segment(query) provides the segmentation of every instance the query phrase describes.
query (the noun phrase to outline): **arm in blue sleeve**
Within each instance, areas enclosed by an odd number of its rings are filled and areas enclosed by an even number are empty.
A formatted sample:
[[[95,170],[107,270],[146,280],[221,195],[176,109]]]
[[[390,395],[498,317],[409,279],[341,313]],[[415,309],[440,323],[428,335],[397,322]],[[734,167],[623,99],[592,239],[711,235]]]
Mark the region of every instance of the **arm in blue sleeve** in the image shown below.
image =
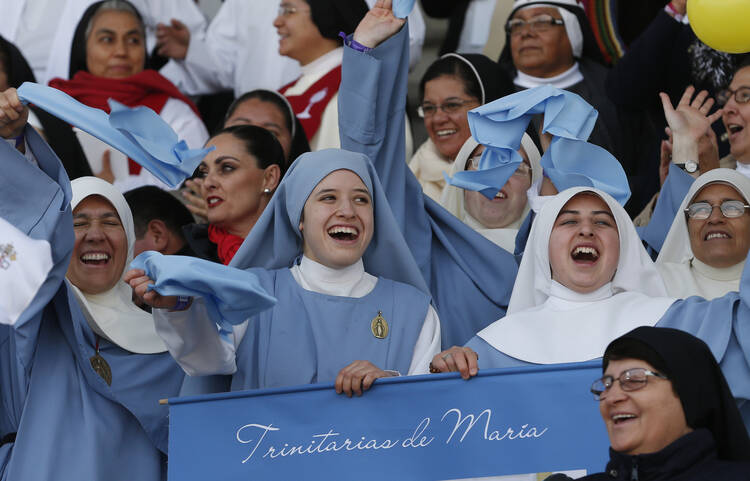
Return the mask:
[[[660,251],[679,208],[684,198],[695,179],[672,163],[669,168],[669,173],[658,197],[651,219],[647,225],[637,229],[640,236],[647,246],[647,249],[653,250],[655,256]]]

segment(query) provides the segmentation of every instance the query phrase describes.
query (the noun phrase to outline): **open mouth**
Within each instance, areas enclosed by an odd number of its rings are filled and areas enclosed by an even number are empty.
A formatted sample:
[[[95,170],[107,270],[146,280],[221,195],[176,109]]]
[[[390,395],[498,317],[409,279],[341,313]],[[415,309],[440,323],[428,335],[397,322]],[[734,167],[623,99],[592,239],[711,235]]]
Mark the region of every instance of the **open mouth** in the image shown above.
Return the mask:
[[[728,124],[727,127],[728,132],[729,130],[730,135],[737,133],[745,129],[744,128],[744,127],[740,125],[736,124]]]
[[[208,208],[212,208],[217,206],[223,202],[223,199],[222,199],[218,197],[210,197],[206,200]]]
[[[500,200],[505,199],[507,198],[507,194],[504,191],[500,190],[496,195],[493,200]]]
[[[706,241],[718,239],[729,239],[732,237],[731,236],[724,232],[720,231],[710,231],[712,232],[708,232],[704,237],[705,242]]]
[[[359,232],[356,228],[349,226],[334,226],[329,228],[327,232],[329,236],[338,241],[343,241],[348,242],[357,240],[359,236]]]
[[[617,425],[623,424],[636,418],[637,416],[633,414],[616,414],[611,417],[611,418],[614,424]]]
[[[576,246],[571,253],[571,257],[575,262],[584,263],[593,263],[597,262],[600,255],[597,249],[593,247],[589,246]]]
[[[110,261],[111,257],[109,254],[103,253],[87,253],[80,256],[80,261],[87,265],[106,265]]]
[[[440,130],[436,130],[436,136],[439,138],[449,137],[449,136],[453,135],[458,131],[455,129],[444,129]]]

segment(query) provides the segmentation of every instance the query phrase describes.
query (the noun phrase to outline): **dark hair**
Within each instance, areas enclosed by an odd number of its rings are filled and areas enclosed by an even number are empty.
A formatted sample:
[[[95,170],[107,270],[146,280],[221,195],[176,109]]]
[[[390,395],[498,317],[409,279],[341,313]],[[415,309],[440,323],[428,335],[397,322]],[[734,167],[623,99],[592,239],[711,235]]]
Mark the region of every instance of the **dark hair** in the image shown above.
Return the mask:
[[[445,75],[454,76],[463,83],[466,94],[476,98],[480,103],[482,100],[482,88],[476,76],[465,62],[454,56],[445,56],[434,61],[429,67],[423,76],[419,85],[420,101],[424,99],[425,87],[426,83],[437,78]]]
[[[215,133],[211,138],[224,134],[228,134],[243,142],[245,150],[256,158],[260,169],[264,169],[275,164],[280,167],[282,179],[286,171],[287,165],[281,145],[274,135],[269,131],[261,127],[250,125],[238,125],[224,128]]]
[[[90,34],[94,19],[100,11],[121,11],[130,13],[134,15],[140,25],[144,35],[144,68],[148,67],[148,53],[146,49],[145,38],[145,25],[141,15],[133,4],[126,0],[103,0],[90,5],[85,11],[76,27],[71,46],[71,51],[69,67],[69,78],[73,78],[76,72],[81,71],[88,71],[86,59],[87,56],[86,47],[88,36]]]
[[[193,223],[194,219],[188,209],[173,195],[155,186],[143,186],[124,193],[125,198],[132,212],[136,238],[140,239],[145,235],[149,222],[155,219],[163,221],[171,232],[183,240],[182,226]]]
[[[607,349],[603,357],[602,370],[605,371],[610,361],[615,361],[629,358],[643,360],[652,366],[655,370],[669,378],[671,374],[663,358],[652,348],[643,342],[632,338],[622,338],[612,342]]]
[[[341,31],[349,33],[354,32],[359,23],[365,16],[370,9],[364,0],[305,0],[310,7],[310,13],[312,21],[316,26],[323,37],[341,42],[339,35]]]
[[[290,105],[286,99],[280,94],[274,91],[263,89],[256,89],[245,93],[232,102],[228,109],[227,113],[224,120],[226,122],[234,113],[241,104],[250,100],[255,99],[272,104],[280,110],[283,116],[285,122],[285,126],[290,133],[291,139],[291,146],[285,169],[300,155],[310,151],[309,143],[301,123],[293,113]]]

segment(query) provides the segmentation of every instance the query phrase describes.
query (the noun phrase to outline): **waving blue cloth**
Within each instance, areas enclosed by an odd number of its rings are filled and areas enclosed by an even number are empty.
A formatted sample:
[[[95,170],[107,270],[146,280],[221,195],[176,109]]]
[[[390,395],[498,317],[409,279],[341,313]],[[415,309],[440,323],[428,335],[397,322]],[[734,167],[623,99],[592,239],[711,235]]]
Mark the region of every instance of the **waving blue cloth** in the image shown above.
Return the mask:
[[[406,18],[410,14],[413,9],[416,0],[394,0],[392,8],[395,16],[399,18]]]
[[[111,114],[84,105],[60,90],[30,82],[26,82],[18,88],[19,98],[24,102],[33,104],[69,123],[87,132],[123,153],[145,168],[160,180],[173,188],[177,188],[185,179],[191,176],[204,156],[212,149],[189,149],[184,141],[179,140],[175,131],[152,110],[146,107],[137,107],[132,109],[110,99]]]
[[[595,124],[598,114],[595,109],[576,94],[548,86],[543,86],[515,93],[472,110],[468,113],[469,125],[474,138],[486,148],[480,160],[478,170],[460,172],[447,180],[449,184],[466,189],[480,192],[489,198],[494,198],[523,160],[518,152],[523,134],[534,114],[544,114],[542,132],[552,134],[551,145],[542,157],[541,162],[545,174],[560,191],[575,186],[589,186],[604,190],[624,205],[631,194],[626,175],[618,160],[604,149],[586,142]]]
[[[252,272],[229,267],[209,261],[192,257],[171,255],[166,256],[154,251],[147,251],[135,258],[131,264],[131,268],[144,270],[147,276],[155,280],[155,284],[149,286],[149,290],[154,290],[164,296],[199,296],[204,298],[211,319],[221,319],[220,326],[231,331],[231,326],[240,324],[251,316],[273,307],[278,301],[263,289],[256,275]]]

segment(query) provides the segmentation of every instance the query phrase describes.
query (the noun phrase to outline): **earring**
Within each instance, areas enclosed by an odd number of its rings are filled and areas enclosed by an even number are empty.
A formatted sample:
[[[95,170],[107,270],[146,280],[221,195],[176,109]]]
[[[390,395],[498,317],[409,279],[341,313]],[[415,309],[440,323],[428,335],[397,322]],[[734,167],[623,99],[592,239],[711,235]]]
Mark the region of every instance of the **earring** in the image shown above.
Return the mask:
[[[268,188],[265,188],[263,191],[264,194],[270,194],[271,192],[272,191]]]

